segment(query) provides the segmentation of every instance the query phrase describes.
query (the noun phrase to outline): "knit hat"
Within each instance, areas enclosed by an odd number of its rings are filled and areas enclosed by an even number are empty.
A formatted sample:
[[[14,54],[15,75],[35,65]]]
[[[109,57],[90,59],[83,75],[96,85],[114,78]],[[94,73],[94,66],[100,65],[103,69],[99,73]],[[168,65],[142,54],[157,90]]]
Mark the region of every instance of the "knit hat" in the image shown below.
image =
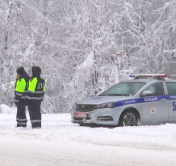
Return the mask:
[[[32,75],[36,77],[40,77],[41,72],[41,68],[38,66],[33,66],[32,69]]]
[[[23,67],[19,67],[17,70],[17,73],[21,75],[25,72],[25,71]]]

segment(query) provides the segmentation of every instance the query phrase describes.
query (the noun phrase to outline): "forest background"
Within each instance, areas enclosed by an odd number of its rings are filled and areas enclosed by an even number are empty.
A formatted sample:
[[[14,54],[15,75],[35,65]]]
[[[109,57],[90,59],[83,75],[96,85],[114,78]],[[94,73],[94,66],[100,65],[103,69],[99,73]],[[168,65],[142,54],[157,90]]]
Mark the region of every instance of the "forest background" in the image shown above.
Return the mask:
[[[113,85],[128,78],[129,74],[138,73],[162,73],[167,74],[169,78],[175,78],[176,68],[175,69],[176,51],[176,0],[63,0],[0,0],[0,71],[1,75],[0,80],[0,104],[5,104],[11,107],[14,106],[14,93],[16,73],[16,69],[22,65],[31,76],[31,67],[34,65],[40,66],[42,70],[42,76],[46,81],[46,91],[42,108],[42,113],[56,113],[69,112],[74,102],[83,98],[96,95]]]

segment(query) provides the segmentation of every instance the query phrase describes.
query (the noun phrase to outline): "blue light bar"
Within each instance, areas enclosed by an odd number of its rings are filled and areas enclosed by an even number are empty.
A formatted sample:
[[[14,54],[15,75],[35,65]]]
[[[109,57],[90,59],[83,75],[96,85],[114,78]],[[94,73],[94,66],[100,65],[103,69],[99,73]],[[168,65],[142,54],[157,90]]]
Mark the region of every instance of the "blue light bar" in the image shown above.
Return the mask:
[[[165,74],[133,74],[135,75],[130,75],[130,77],[135,77],[133,78],[140,77],[167,77],[167,75]]]

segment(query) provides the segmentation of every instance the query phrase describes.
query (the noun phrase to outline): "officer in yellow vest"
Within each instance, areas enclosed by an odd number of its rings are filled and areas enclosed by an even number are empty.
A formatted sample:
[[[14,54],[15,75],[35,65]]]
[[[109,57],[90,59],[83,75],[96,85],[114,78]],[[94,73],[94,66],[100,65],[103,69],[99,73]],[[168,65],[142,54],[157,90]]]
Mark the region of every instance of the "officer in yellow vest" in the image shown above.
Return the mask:
[[[29,78],[29,76],[25,71],[23,67],[19,67],[17,70],[17,76],[15,86],[15,104],[17,107],[17,116],[16,114],[17,127],[26,127],[27,125],[27,120],[25,110],[26,103],[27,91],[28,84]]]
[[[41,71],[40,67],[36,66],[33,66],[32,69],[32,76],[30,80],[29,79],[28,94],[27,96],[28,100],[28,108],[30,117],[31,125],[32,123],[32,128],[41,128],[41,102],[42,102],[45,91],[45,81],[44,79],[40,77]]]

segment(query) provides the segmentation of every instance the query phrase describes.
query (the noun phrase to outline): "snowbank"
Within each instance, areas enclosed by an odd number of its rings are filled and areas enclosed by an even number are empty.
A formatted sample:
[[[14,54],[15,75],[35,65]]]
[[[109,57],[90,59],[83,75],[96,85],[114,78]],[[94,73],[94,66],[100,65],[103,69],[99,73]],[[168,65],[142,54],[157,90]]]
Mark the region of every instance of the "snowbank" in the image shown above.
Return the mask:
[[[1,104],[0,107],[0,113],[9,114],[15,114],[16,112],[16,108],[11,108],[8,106],[4,104]]]

